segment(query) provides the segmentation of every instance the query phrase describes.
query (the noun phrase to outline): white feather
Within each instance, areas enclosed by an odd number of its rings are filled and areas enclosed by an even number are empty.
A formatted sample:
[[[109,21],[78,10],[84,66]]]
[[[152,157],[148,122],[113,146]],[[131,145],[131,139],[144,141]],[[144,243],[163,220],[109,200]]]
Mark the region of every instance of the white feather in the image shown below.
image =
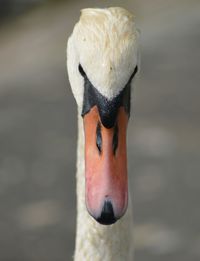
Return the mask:
[[[82,9],[80,20],[75,26],[72,34],[68,41],[67,55],[69,78],[72,90],[79,106],[81,106],[83,101],[83,80],[78,70],[79,63],[81,64],[89,79],[97,90],[103,95],[110,99],[116,96],[125,86],[134,70],[135,67],[138,61],[138,50],[137,46],[139,33],[136,29],[133,19],[133,15],[124,9],[119,7],[115,8],[114,7],[106,9]]]
[[[114,224],[109,226],[103,226],[96,222],[88,213],[86,209],[85,200],[84,137],[81,113],[83,101],[84,84],[83,77],[79,74],[78,65],[81,64],[89,79],[98,91],[109,99],[115,97],[125,86],[138,63],[138,32],[135,27],[132,14],[123,8],[115,7],[106,9],[86,9],[82,10],[79,22],[76,24],[72,34],[68,41],[67,52],[67,65],[69,78],[72,90],[78,105],[78,128],[79,130],[77,156],[77,232],[76,236],[75,261],[125,261],[129,260],[133,261],[133,237],[132,215],[129,201],[129,207],[125,216]]]

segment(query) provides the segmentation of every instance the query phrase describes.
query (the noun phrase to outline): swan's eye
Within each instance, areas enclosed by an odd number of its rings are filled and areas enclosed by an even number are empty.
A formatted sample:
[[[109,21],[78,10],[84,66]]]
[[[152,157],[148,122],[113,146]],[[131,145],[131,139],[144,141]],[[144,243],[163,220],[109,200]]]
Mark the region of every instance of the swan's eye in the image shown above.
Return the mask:
[[[131,81],[136,74],[138,70],[138,66],[136,64],[136,66],[133,73],[132,74],[129,81],[130,83]]]
[[[113,150],[115,156],[116,152],[118,145],[118,125],[116,124],[114,128],[113,143]]]
[[[98,149],[99,153],[101,153],[102,149],[102,140],[101,129],[100,122],[98,122],[96,130],[96,145]]]
[[[134,76],[136,74],[138,70],[138,66],[136,65],[134,72]]]
[[[86,76],[86,74],[81,65],[82,64],[79,64],[78,69],[81,75],[84,77]]]

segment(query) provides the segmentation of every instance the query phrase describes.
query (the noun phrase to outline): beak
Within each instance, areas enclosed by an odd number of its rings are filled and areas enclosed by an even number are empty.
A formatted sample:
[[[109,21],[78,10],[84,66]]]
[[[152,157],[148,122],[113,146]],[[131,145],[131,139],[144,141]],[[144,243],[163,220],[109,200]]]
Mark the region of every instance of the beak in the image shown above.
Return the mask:
[[[107,225],[115,223],[119,218],[123,216],[127,208],[128,199],[127,170],[126,136],[126,133],[128,121],[128,116],[123,106],[119,108],[115,124],[112,128],[107,128],[102,124],[97,106],[94,106],[83,118],[84,123],[85,141],[85,167],[86,189],[86,205],[89,213],[95,220],[102,224]]]

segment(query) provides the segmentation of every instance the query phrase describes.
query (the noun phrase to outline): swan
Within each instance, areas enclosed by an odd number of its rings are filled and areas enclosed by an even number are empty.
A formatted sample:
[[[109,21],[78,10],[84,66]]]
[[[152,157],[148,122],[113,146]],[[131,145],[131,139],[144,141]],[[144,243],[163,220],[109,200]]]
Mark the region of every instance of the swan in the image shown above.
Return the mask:
[[[112,7],[103,9],[95,8],[88,8],[81,11],[80,19],[75,26],[67,44],[67,66],[70,85],[78,107],[78,135],[77,158],[77,172],[76,176],[77,186],[77,220],[74,261],[122,261],[133,260],[133,244],[132,213],[130,201],[128,205],[128,187],[126,141],[126,132],[130,111],[131,86],[138,67],[138,35],[132,15],[129,11],[119,7]]]

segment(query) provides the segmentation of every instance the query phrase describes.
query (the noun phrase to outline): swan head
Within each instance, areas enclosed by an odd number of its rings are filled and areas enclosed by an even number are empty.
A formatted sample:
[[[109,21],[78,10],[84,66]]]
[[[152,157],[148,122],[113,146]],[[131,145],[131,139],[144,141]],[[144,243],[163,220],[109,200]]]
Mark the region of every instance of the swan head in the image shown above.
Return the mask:
[[[126,155],[126,133],[130,110],[131,85],[137,71],[138,65],[138,33],[135,27],[132,14],[123,8],[115,7],[105,9],[82,9],[81,16],[79,21],[75,26],[73,32],[68,41],[67,52],[67,64],[69,79],[73,93],[82,116],[83,120],[85,139],[85,167],[86,205],[89,213],[101,224],[112,224],[122,217],[126,210],[128,202],[127,156]]]

